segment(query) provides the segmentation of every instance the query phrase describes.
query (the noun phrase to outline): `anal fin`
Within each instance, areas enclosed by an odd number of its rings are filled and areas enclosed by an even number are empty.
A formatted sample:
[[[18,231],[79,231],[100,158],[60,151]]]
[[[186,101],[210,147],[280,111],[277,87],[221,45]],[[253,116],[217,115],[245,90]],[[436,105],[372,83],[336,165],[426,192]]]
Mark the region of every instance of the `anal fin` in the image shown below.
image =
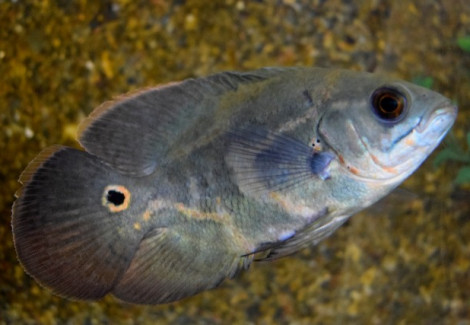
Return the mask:
[[[248,266],[247,260],[251,261],[251,257],[241,257],[229,252],[223,243],[217,243],[207,238],[200,238],[204,234],[195,232],[194,229],[202,228],[189,226],[187,230],[182,227],[172,228],[159,228],[149,231],[142,240],[134,257],[129,267],[112,292],[118,298],[127,302],[142,304],[159,304],[175,301],[215,287],[222,282],[225,278],[234,276],[237,271]]]

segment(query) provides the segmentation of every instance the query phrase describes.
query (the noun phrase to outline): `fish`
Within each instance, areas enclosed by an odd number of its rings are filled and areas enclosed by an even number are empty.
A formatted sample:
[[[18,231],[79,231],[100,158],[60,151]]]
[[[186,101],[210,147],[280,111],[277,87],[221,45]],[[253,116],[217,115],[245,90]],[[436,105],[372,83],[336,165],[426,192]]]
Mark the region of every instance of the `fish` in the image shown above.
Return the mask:
[[[140,90],[104,103],[79,125],[78,140],[84,150],[57,145],[44,149],[26,168],[18,180],[22,184],[12,208],[12,228],[14,244],[20,264],[39,284],[66,298],[82,300],[96,300],[110,294],[124,302],[151,305],[173,302],[213,288],[259,261],[269,261],[293,254],[328,237],[352,216],[385,196],[412,174],[437,146],[454,123],[458,109],[449,99],[435,92],[407,82],[376,74],[344,70],[307,67],[272,68],[241,72],[224,72]]]

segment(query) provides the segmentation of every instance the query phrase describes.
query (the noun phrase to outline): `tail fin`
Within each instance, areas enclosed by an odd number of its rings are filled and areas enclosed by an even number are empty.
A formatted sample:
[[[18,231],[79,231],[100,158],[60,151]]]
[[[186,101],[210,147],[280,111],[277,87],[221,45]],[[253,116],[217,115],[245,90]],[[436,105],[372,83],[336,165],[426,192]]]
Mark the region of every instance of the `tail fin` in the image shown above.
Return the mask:
[[[60,295],[80,299],[99,299],[110,291],[128,267],[142,237],[141,233],[132,226],[132,216],[140,212],[137,204],[130,204],[136,183],[134,179],[120,175],[104,164],[97,158],[85,152],[70,148],[57,146],[47,149],[38,155],[23,173],[20,179],[24,186],[18,193],[18,198],[13,207],[12,225],[15,245],[19,259],[28,273],[40,283]]]

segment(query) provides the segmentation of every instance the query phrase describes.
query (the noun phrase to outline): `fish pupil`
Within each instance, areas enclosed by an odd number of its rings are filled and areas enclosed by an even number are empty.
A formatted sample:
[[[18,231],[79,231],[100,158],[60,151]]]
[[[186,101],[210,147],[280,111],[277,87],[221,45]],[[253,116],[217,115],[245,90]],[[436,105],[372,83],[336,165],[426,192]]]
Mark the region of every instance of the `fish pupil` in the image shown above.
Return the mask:
[[[115,205],[116,206],[122,205],[125,199],[125,195],[123,193],[113,190],[109,190],[106,197],[107,201]]]
[[[386,112],[392,113],[393,112],[397,109],[398,105],[399,105],[396,99],[392,98],[387,96],[388,97],[382,98],[381,103],[381,108]]]

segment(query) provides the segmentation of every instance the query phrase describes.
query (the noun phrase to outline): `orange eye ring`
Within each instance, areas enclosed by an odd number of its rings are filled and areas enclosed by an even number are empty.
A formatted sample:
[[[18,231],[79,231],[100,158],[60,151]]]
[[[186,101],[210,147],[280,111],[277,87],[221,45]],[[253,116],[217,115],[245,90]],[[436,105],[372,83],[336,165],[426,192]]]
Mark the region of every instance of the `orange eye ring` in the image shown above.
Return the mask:
[[[381,87],[374,91],[372,95],[371,100],[372,109],[375,115],[382,121],[388,123],[395,123],[399,121],[404,117],[407,110],[407,102],[406,98],[402,93],[397,90],[393,88],[385,87]]]

